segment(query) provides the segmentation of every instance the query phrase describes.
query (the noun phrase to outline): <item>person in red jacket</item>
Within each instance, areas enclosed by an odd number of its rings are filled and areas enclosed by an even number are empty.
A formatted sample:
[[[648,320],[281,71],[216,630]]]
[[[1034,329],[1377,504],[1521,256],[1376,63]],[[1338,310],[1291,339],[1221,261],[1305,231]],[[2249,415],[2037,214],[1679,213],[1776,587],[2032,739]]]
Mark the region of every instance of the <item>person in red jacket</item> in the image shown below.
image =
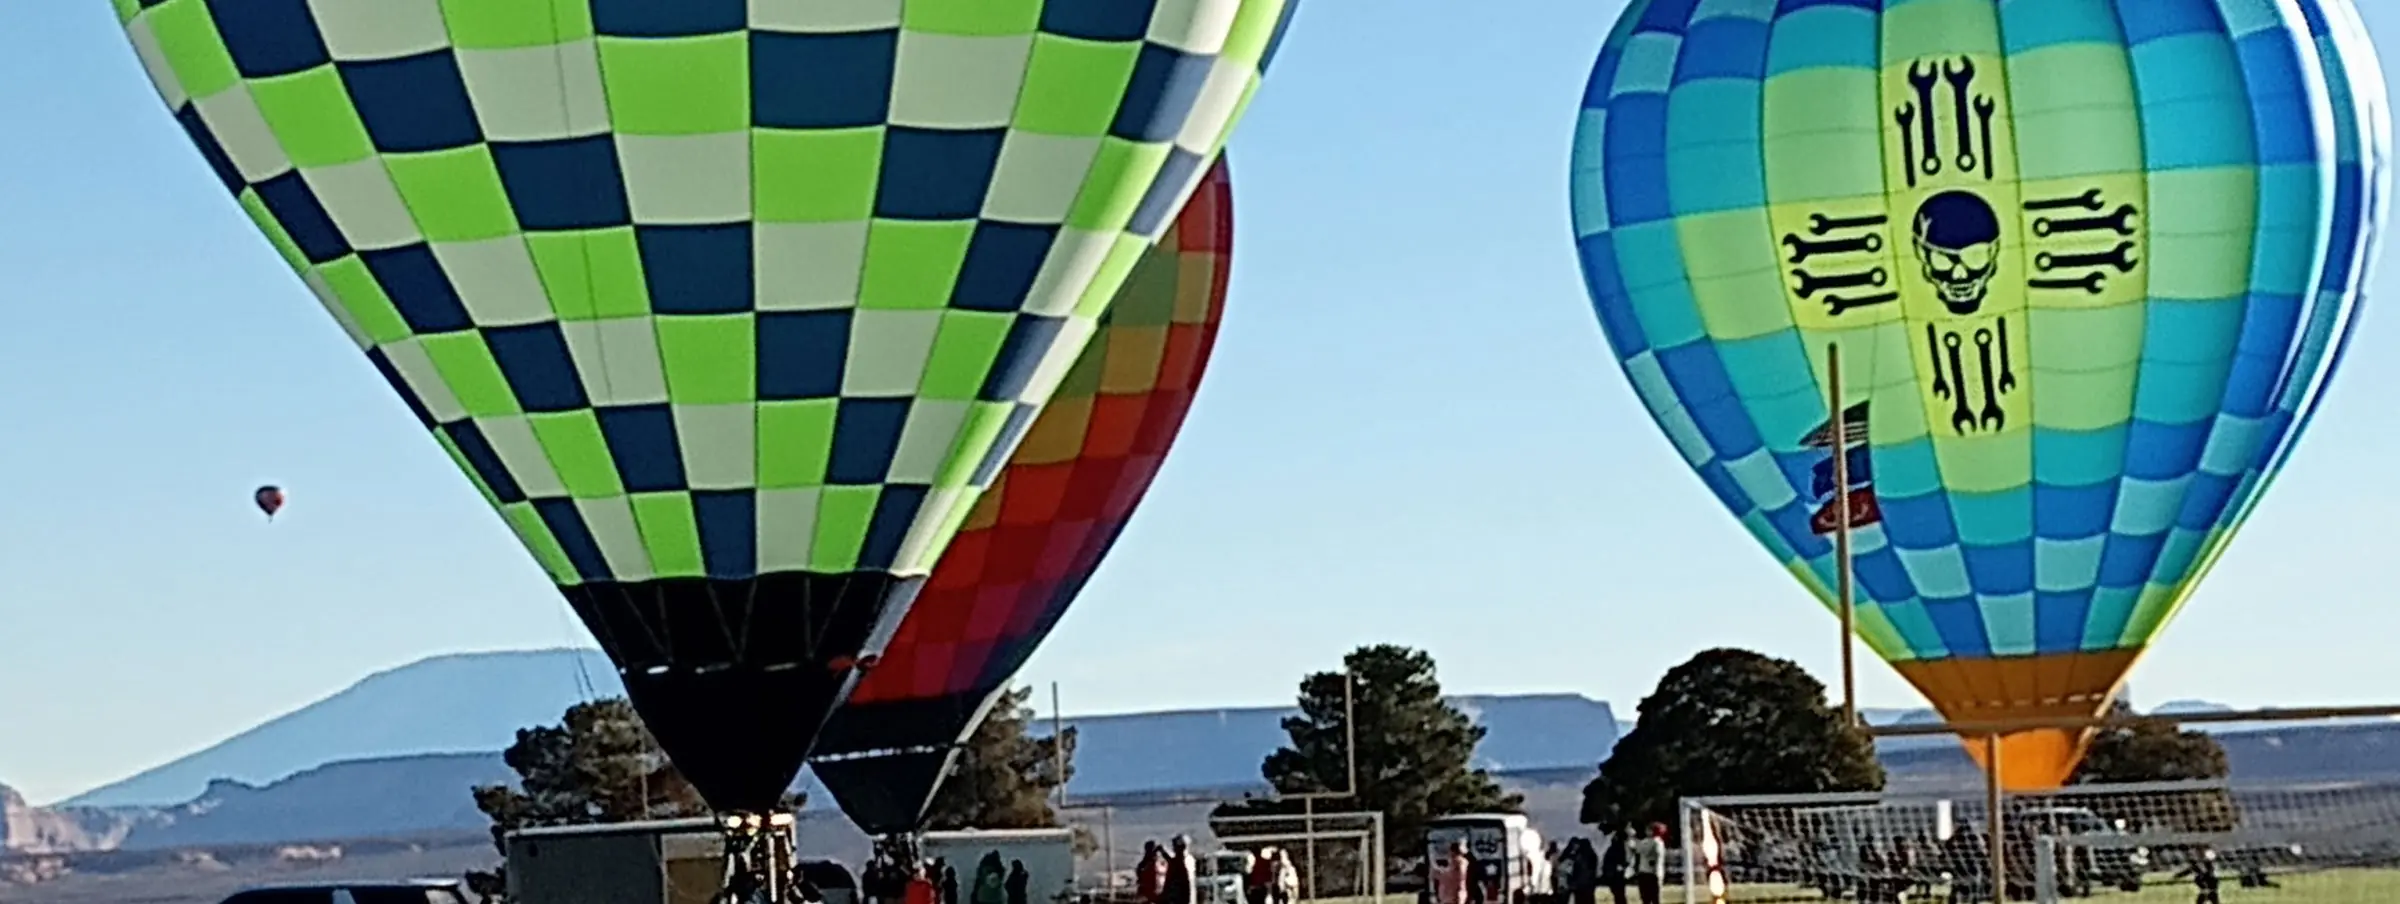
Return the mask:
[[[936,885],[925,866],[920,864],[911,869],[904,897],[905,904],[938,904],[938,893]]]

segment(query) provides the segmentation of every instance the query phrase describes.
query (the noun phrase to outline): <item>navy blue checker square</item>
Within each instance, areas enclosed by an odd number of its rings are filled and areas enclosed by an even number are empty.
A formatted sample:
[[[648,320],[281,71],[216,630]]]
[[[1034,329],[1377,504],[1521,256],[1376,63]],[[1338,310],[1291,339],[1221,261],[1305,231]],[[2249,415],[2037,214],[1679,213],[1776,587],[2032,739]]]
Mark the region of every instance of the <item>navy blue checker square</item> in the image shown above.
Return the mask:
[[[752,122],[757,127],[798,129],[882,126],[888,117],[898,33],[897,29],[862,32],[821,34],[753,32],[750,37],[749,60],[751,85],[780,86],[778,90],[753,92]]]
[[[498,175],[522,228],[535,232],[603,229],[631,225],[631,216],[616,149],[609,134],[581,138],[535,142],[494,142],[489,145]]]
[[[579,577],[587,581],[609,581],[613,575],[594,537],[573,500],[564,498],[533,499],[534,509],[548,528]]]
[[[828,462],[826,480],[829,485],[877,485],[885,481],[889,461],[897,449],[912,406],[911,398],[851,398],[842,398],[837,407],[834,434]]]
[[[747,27],[748,0],[590,0],[590,16],[596,35],[611,37],[648,38],[691,37],[724,34],[740,31]]]
[[[721,579],[747,579],[756,572],[756,501],[754,492],[746,490],[717,490],[691,492],[691,501],[705,568],[710,577]]]
[[[1021,396],[1041,362],[1040,350],[1047,349],[1053,345],[1066,322],[1065,318],[1020,315],[1014,321],[978,394],[979,401],[1013,401]]]
[[[480,143],[483,136],[455,56],[447,49],[389,60],[339,63],[337,68],[374,146],[385,153],[412,153],[454,149]]]
[[[874,209],[876,217],[905,220],[976,220],[983,205],[1005,137],[1005,129],[947,130],[894,126],[887,127]]]
[[[1155,0],[1048,0],[1043,6],[1038,28],[1045,33],[1093,41],[1122,42],[1141,40],[1146,33],[1155,5]]]
[[[486,328],[481,332],[486,346],[521,407],[528,412],[553,412],[579,410],[588,406],[589,402],[571,352],[560,327],[555,321],[514,326]]]
[[[687,488],[676,428],[670,406],[663,404],[597,407],[594,411],[602,434],[627,493],[682,491]]]
[[[292,170],[255,185],[260,202],[282,227],[309,262],[322,265],[350,254],[353,249],[298,171]]]
[[[1190,116],[1213,65],[1214,56],[1190,54],[1160,45],[1145,43],[1137,56],[1136,64],[1110,128],[1110,134],[1122,139],[1141,142],[1162,142],[1171,140]]]
[[[207,0],[206,7],[240,75],[247,79],[259,79],[296,74],[326,65],[333,62],[306,0]]]
[[[863,570],[883,571],[892,567],[907,536],[930,493],[930,487],[918,484],[889,484],[881,488],[858,559],[858,567]]]
[[[951,307],[967,310],[999,312],[1015,311],[1023,305],[1055,240],[1057,225],[1012,223],[983,220],[976,225],[948,302]]]
[[[362,251],[359,256],[411,330],[420,335],[463,331],[473,328],[472,319],[428,245],[420,243],[398,248]]]
[[[808,311],[767,311],[755,315],[755,345],[756,387],[760,400],[801,400],[839,397],[849,346],[852,312],[848,309]]]
[[[634,230],[653,312],[664,314],[730,314],[752,310],[755,287],[752,271],[752,229],[747,223],[695,225],[637,225]]]

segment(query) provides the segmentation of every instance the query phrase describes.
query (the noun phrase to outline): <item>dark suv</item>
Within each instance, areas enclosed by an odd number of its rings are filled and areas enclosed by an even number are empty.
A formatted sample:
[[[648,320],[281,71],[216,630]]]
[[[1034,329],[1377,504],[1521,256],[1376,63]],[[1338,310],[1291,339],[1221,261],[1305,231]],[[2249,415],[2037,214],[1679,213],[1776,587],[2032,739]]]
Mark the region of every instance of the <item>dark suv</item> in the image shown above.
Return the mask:
[[[468,904],[456,881],[422,880],[418,881],[365,881],[323,884],[265,886],[242,890],[224,900],[221,904]]]

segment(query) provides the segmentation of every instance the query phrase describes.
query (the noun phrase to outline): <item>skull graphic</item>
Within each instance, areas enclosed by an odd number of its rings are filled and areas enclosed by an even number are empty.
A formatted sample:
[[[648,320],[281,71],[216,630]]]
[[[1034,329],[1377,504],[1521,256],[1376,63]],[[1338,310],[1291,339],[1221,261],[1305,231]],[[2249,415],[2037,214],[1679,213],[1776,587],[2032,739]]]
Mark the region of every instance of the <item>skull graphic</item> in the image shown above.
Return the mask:
[[[1953,315],[1975,314],[1985,298],[1996,267],[2001,238],[1998,218],[1990,205],[1975,193],[1950,189],[1930,196],[1918,207],[1913,226],[1914,245],[1926,279],[1936,288],[1939,298]]]

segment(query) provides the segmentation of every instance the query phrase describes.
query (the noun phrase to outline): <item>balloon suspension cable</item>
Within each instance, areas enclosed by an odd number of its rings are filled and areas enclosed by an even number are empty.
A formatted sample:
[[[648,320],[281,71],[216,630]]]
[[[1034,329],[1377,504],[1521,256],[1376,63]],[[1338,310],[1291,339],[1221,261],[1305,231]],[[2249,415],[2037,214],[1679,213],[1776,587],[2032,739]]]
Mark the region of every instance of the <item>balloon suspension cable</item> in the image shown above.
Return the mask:
[[[797,864],[794,839],[795,816],[787,812],[762,815],[738,813],[723,816],[721,823],[724,830],[724,886],[711,904],[799,904]]]

